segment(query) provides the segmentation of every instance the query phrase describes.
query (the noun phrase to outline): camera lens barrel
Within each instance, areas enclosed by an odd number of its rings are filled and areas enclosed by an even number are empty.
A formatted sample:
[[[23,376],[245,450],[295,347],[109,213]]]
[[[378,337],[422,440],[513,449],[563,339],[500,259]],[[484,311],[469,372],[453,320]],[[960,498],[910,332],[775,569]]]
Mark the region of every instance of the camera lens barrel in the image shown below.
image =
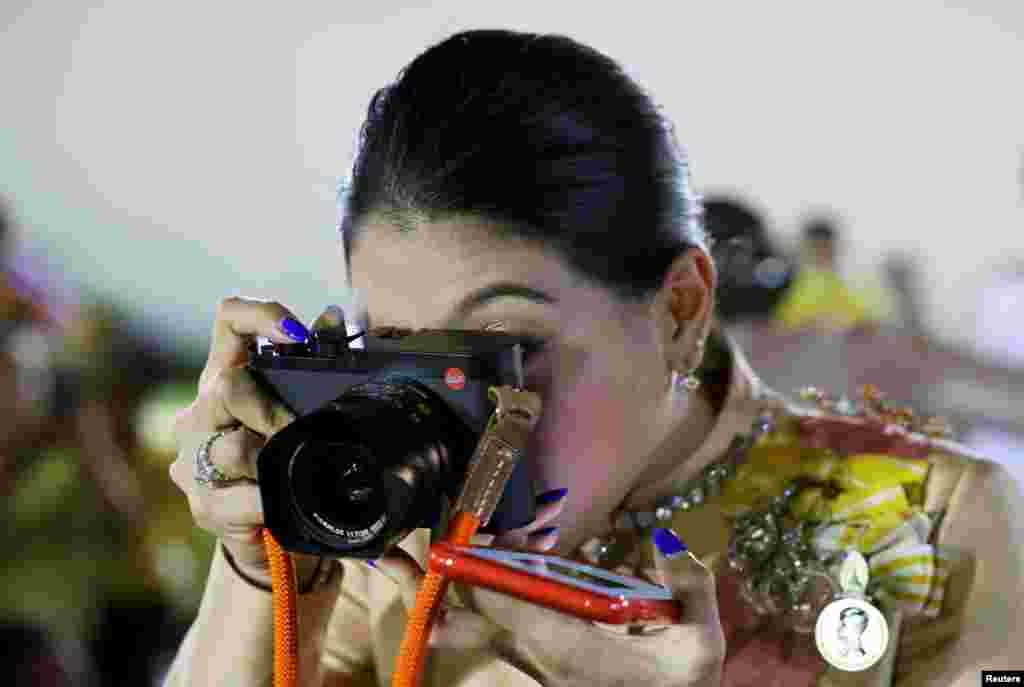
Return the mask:
[[[268,441],[259,458],[260,488],[274,492],[263,496],[268,526],[289,529],[281,543],[287,548],[316,554],[372,558],[380,555],[414,529],[437,521],[445,497],[454,498],[446,489],[459,482],[451,477],[455,462],[472,451],[473,435],[432,391],[412,379],[392,378],[355,385],[324,407],[295,421]],[[441,446],[446,447],[447,461],[442,458]]]

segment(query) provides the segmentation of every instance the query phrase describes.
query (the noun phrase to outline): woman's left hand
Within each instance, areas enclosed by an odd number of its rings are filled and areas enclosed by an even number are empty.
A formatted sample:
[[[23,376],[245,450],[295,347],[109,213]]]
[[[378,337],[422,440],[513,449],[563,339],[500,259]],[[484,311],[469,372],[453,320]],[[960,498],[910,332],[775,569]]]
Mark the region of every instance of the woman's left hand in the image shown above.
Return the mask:
[[[726,645],[719,618],[713,573],[683,547],[671,530],[659,530],[655,537],[657,545],[656,568],[646,574],[670,588],[684,610],[681,624],[648,629],[648,634],[628,634],[624,628],[600,625],[481,588],[470,588],[468,601],[475,610],[448,608],[435,626],[429,643],[433,648],[490,648],[546,685],[586,685],[595,687],[642,683],[646,687],[719,686]],[[411,567],[401,564],[406,576]]]

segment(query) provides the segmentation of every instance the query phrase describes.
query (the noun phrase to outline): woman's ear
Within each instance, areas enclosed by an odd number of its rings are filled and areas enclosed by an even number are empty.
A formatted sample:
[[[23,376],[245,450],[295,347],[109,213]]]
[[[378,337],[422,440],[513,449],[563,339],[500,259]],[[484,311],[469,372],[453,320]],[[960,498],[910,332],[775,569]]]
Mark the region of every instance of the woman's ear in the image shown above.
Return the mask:
[[[692,248],[675,259],[667,273],[661,289],[654,300],[655,316],[668,371],[689,372],[699,366],[703,352],[703,343],[709,334],[714,318],[714,293],[716,276],[712,261],[706,252],[698,248]]]

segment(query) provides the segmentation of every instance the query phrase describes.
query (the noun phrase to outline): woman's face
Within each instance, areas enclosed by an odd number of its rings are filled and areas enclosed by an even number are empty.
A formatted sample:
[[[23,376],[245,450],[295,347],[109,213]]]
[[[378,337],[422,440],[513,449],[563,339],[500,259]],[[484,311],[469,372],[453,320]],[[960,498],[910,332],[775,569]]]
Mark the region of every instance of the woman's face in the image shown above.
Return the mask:
[[[605,523],[596,522],[621,501],[659,439],[666,405],[668,368],[661,330],[668,325],[654,314],[652,304],[623,304],[603,289],[585,282],[554,255],[531,243],[495,237],[477,224],[448,222],[423,225],[405,234],[389,224],[371,224],[353,247],[351,262],[352,286],[363,294],[371,327],[494,329],[539,337],[548,343],[544,351],[532,357],[527,368],[527,386],[541,394],[544,404],[543,416],[531,439],[529,454],[541,490],[568,487],[565,509],[557,522],[561,527],[560,549],[567,549],[575,536]]]

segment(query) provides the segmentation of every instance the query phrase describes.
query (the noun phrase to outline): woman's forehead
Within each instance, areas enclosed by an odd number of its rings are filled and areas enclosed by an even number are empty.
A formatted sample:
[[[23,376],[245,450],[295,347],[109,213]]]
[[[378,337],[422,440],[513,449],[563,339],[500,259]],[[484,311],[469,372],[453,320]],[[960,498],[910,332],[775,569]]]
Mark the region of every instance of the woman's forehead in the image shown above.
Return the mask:
[[[448,263],[450,273],[471,272],[483,268],[492,268],[514,262],[511,258],[558,262],[557,258],[550,255],[537,244],[512,237],[499,236],[483,222],[452,220],[448,221],[426,222],[401,227],[385,222],[368,223],[353,248],[353,271],[374,272],[396,266],[407,266],[412,261],[422,264]]]
[[[558,258],[534,243],[497,236],[482,225],[469,222],[438,222],[420,225],[411,230],[402,230],[390,223],[369,224],[351,255],[352,286],[362,291],[373,314],[416,326],[433,326],[448,315],[469,293],[494,284],[518,284],[549,295],[554,303],[563,300],[577,280]]]

